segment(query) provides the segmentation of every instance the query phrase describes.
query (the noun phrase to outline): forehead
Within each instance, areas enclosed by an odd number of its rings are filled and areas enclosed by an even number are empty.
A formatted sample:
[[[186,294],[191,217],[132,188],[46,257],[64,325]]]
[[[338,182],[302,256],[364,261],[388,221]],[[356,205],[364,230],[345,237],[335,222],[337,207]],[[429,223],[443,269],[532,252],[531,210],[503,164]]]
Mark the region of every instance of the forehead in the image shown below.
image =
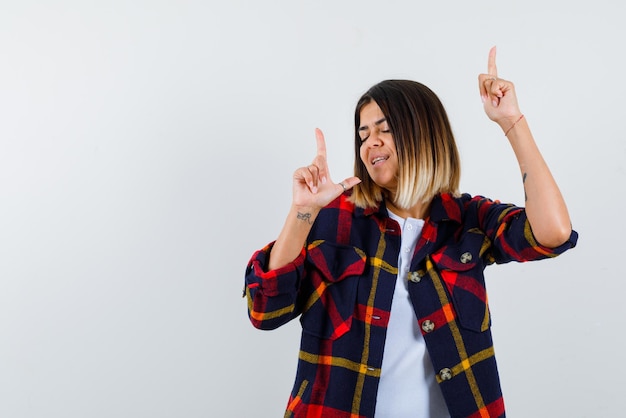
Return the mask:
[[[372,100],[361,108],[360,113],[360,126],[368,126],[373,125],[382,120],[386,118],[384,115],[378,104]]]

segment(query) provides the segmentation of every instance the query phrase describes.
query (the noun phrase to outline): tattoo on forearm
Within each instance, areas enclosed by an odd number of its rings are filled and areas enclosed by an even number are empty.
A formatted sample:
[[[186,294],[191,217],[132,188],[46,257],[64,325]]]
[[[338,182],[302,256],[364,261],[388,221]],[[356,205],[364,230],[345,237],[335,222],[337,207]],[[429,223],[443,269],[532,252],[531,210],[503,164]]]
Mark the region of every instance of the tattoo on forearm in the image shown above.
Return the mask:
[[[297,219],[305,221],[309,224],[312,224],[311,219],[311,213],[306,213],[298,212],[297,215]]]
[[[526,191],[525,184],[527,177],[527,173],[523,173],[523,181],[524,189],[525,201],[529,200],[528,199],[527,193]]]

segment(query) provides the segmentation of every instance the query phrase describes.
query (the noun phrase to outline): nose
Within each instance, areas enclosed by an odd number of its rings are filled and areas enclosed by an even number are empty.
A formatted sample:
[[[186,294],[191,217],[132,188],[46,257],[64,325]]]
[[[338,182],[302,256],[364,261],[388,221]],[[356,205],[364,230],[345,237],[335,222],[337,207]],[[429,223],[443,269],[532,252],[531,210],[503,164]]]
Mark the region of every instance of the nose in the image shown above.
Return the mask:
[[[370,147],[377,147],[381,146],[383,142],[382,141],[377,131],[373,131],[370,135],[366,141],[366,144]]]

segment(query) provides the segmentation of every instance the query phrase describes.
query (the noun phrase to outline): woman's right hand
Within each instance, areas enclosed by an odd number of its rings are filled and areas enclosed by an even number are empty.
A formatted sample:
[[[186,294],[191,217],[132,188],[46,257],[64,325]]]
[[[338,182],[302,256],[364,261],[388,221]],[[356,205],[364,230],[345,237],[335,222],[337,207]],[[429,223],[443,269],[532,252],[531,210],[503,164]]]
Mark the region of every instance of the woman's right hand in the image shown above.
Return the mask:
[[[282,267],[291,262],[301,253],[303,246],[315,220],[321,209],[327,205],[346,190],[350,189],[361,181],[358,177],[347,178],[343,182],[335,184],[331,179],[327,164],[325,140],[321,130],[316,129],[317,149],[317,154],[312,163],[295,171],[293,177],[293,203],[282,230],[272,248],[268,265],[268,269],[272,270]]]
[[[327,163],[326,146],[323,134],[320,129],[316,129],[317,150],[317,154],[311,164],[305,167],[298,168],[294,173],[293,178],[293,205],[298,208],[306,208],[310,210],[318,211],[336,198],[345,191],[349,189],[362,181],[357,177],[349,177],[339,183],[334,183],[331,179]]]

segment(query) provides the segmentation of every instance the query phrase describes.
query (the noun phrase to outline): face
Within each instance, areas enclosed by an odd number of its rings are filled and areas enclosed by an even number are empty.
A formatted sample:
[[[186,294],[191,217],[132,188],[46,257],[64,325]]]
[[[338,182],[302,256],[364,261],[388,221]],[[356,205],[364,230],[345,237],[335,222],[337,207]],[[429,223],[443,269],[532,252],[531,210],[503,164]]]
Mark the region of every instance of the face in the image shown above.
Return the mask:
[[[362,108],[360,114],[360,126],[358,130],[361,140],[360,157],[368,172],[373,181],[379,186],[390,191],[394,191],[397,185],[398,161],[394,139],[389,128],[388,123],[378,104],[373,100]]]

